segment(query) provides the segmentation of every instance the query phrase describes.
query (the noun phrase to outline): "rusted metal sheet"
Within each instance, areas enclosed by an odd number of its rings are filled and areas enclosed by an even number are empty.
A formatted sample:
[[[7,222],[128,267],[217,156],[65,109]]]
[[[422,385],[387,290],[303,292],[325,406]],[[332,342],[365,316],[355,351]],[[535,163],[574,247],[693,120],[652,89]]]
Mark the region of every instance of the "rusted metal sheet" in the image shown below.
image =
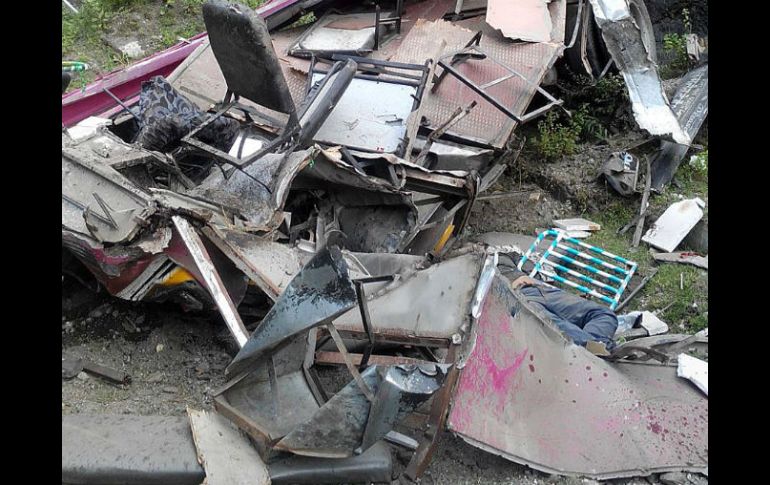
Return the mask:
[[[605,479],[681,470],[705,472],[708,464],[708,400],[684,380],[676,378],[676,367],[627,363],[610,363],[569,342],[553,325],[512,292],[504,278],[497,276],[475,327],[475,346],[464,364],[453,400],[447,427],[472,445],[545,472]]]
[[[422,19],[418,20],[404,39],[393,57],[394,61],[416,63],[434,57],[437,53],[444,54],[458,51],[466,45],[477,31],[482,31],[481,47],[499,62],[514,69],[525,77],[529,82],[515,76],[489,87],[486,91],[519,116],[524,115],[536,91],[536,87],[564,49],[561,41],[537,43],[512,43],[480,18],[462,20],[454,24],[441,20],[433,22]],[[474,101],[479,104],[448,132],[452,135],[502,148],[518,124],[455,78],[448,78],[433,92],[425,91],[420,109],[421,115],[427,117],[430,129],[435,129],[449,118],[458,106],[467,106]],[[457,65],[457,70],[480,85],[507,75],[508,71],[492,62],[480,61],[469,61]],[[563,31],[564,4],[559,2],[560,8],[555,10],[552,22]],[[445,46],[440,49],[443,40]]]

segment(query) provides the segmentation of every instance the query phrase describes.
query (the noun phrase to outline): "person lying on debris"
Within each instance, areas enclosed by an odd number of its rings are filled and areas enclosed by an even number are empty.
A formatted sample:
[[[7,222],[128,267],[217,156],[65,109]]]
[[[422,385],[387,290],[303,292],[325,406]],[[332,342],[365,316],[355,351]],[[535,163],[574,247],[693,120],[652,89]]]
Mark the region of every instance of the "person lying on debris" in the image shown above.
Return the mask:
[[[612,310],[596,302],[582,298],[561,289],[549,286],[541,281],[536,280],[517,270],[512,275],[511,289],[517,290],[531,303],[543,311],[561,331],[569,337],[577,345],[588,346],[591,351],[600,355],[606,354],[600,350],[611,350],[615,345],[613,338],[618,326],[618,318]],[[589,344],[589,342],[599,342],[599,346]]]

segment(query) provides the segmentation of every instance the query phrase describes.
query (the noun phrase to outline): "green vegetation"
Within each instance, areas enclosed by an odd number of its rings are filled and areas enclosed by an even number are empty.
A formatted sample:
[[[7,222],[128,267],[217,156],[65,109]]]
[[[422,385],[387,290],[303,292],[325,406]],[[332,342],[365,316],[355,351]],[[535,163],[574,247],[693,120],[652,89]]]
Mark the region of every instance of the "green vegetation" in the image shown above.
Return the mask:
[[[82,87],[99,75],[128,64],[131,60],[124,56],[108,43],[108,37],[139,41],[148,55],[178,43],[180,38],[188,38],[205,30],[201,13],[201,6],[206,0],[82,0],[78,15],[62,6],[62,59],[67,60],[76,60],[88,63],[91,69],[74,77],[70,90]],[[239,0],[254,9],[266,0]]]
[[[668,33],[664,35],[663,42],[663,51],[670,56],[670,60],[660,68],[660,74],[663,79],[671,79],[685,74],[691,66],[691,62],[687,50],[687,41],[686,34],[692,33],[692,24],[690,18],[688,9],[682,9],[682,17],[684,28],[684,34],[674,33]]]
[[[699,177],[707,181],[708,175],[708,148],[698,154],[693,156],[689,162],[689,164],[693,172]]]
[[[555,111],[550,111],[538,125],[539,136],[535,141],[536,150],[546,159],[553,160],[563,156],[576,154],[581,142],[592,142],[606,140],[608,136],[607,130],[598,118],[589,112],[589,104],[584,104],[569,116],[561,116]]]
[[[689,265],[671,263],[655,264],[646,244],[642,243],[636,248],[631,247],[634,227],[620,236],[617,231],[631,220],[639,209],[638,203],[631,203],[626,199],[617,198],[598,213],[585,214],[585,217],[602,225],[602,230],[591,236],[586,242],[602,247],[609,251],[635,261],[639,264],[638,272],[642,277],[650,272],[653,266],[658,266],[658,271],[631,303],[625,311],[640,309],[662,312],[658,316],[669,325],[672,333],[689,333],[696,332],[708,326],[708,274],[705,270]],[[708,200],[708,187],[707,180],[700,171],[684,162],[676,174],[682,188],[668,187],[660,196],[653,196],[650,202],[649,217],[652,221],[672,203],[680,200],[680,195],[688,198],[697,197]]]
[[[624,81],[621,74],[609,74],[594,82],[585,76],[573,76],[572,80],[560,82],[560,86],[566,106],[574,112],[569,116],[552,110],[538,125],[539,136],[534,139],[536,151],[548,161],[577,153],[581,143],[606,141],[611,132],[617,132],[629,129],[632,125],[632,116],[623,116],[627,113],[629,104]]]
[[[538,125],[539,136],[535,141],[535,145],[539,153],[547,159],[552,160],[562,156],[576,154],[578,145],[579,129],[571,123],[564,124],[558,121],[559,116],[555,111],[551,111],[546,116]]]

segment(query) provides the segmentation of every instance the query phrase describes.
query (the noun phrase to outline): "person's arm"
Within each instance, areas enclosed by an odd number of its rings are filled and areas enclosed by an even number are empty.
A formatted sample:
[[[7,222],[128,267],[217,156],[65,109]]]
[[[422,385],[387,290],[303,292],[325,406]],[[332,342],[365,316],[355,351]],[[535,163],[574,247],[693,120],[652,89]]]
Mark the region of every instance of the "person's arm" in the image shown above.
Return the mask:
[[[514,290],[527,286],[534,286],[542,283],[526,275],[522,275],[515,279],[511,284],[511,288]]]

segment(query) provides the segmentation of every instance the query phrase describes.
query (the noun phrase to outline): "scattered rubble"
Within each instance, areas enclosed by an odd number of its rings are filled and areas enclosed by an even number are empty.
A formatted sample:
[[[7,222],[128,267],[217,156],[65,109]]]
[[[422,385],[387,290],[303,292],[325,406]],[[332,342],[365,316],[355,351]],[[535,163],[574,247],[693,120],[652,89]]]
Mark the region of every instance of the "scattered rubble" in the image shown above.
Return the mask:
[[[310,483],[389,482],[394,476],[393,448],[406,478],[417,480],[425,474],[445,430],[476,448],[545,473],[602,480],[676,471],[708,474],[708,435],[680,427],[681,419],[708,421],[707,364],[687,354],[707,349],[707,335],[676,336],[649,310],[616,316],[656,273],[654,268],[626,295],[640,264],[579,239],[600,232],[603,226],[581,217],[549,214],[536,237],[503,233],[467,238],[479,203],[545,204],[538,189],[490,193],[511,160],[513,130],[564,104],[542,86],[567,47],[586,49],[588,30],[598,27],[612,62],[624,77],[638,125],[672,152],[647,162],[645,186],[634,239],[671,253],[703,216],[703,201],[695,199],[674,203],[642,237],[651,189],[665,183],[661,170],[675,170],[707,114],[707,67],[684,79],[672,103],[667,102],[658,74],[642,1],[581,0],[576,11],[566,0],[507,2],[398,1],[386,7],[327,1],[274,0],[256,10],[222,0],[208,0],[201,9],[207,31],[184,47],[176,46],[62,99],[62,245],[112,296],[131,302],[168,302],[186,310],[219,312],[230,354],[187,356],[190,380],[208,382],[202,411],[189,403],[188,382],[171,379],[168,365],[136,376],[132,387],[169,395],[187,417],[62,413],[62,478],[64,483]],[[615,191],[627,197],[636,193],[641,159],[630,150],[614,152],[601,171]],[[62,358],[62,377],[89,387],[88,372],[122,385],[131,382],[126,372],[93,362],[83,355]],[[141,334],[153,326],[142,317],[129,319],[106,303],[87,314],[89,326],[111,317],[126,336]],[[148,359],[174,359],[192,343],[155,333],[141,348]],[[278,30],[315,5],[320,18],[308,27]],[[705,264],[690,253],[654,254],[656,260]],[[74,332],[74,324],[63,317],[63,335]],[[339,370],[332,386],[322,368]],[[694,381],[705,395],[677,375]]]

